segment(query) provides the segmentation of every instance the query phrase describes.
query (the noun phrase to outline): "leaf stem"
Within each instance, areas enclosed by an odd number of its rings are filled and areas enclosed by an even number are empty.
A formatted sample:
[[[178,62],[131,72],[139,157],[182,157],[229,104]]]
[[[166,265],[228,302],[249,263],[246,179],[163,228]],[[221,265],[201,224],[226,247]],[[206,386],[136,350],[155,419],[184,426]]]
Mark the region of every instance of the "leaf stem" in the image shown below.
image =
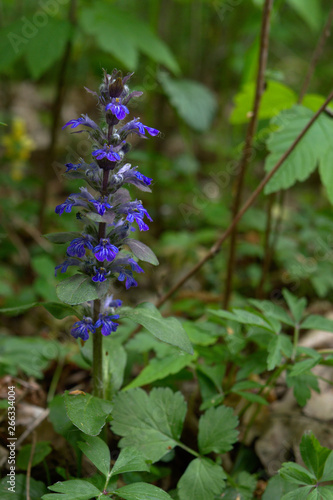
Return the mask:
[[[200,458],[201,456],[200,454],[187,446],[180,441],[176,441],[178,446],[180,447],[197,458]]]
[[[291,358],[293,362],[295,360],[296,352],[298,344],[300,331],[300,326],[297,322],[295,325],[294,331],[293,344],[293,350]]]

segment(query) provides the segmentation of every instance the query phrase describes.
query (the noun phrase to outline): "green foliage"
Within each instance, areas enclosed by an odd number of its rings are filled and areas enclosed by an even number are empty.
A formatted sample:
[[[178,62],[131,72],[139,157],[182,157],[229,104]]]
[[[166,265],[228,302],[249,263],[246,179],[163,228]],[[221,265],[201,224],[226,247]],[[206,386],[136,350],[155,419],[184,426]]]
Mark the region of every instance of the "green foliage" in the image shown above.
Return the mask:
[[[125,500],[171,500],[171,498],[166,492],[155,486],[150,484],[144,483],[140,483],[136,482],[136,483],[124,486],[118,489],[113,493],[115,493]]]
[[[212,452],[219,453],[225,453],[231,449],[233,444],[237,441],[238,433],[236,430],[238,423],[238,419],[234,414],[232,409],[225,406],[221,406],[217,408],[211,408],[199,419],[199,430],[198,439],[199,449],[202,454],[208,454]]]
[[[105,424],[106,419],[108,418],[113,408],[113,404],[108,401],[98,398],[88,394],[71,395],[66,391],[64,398],[67,414],[72,423],[83,432],[91,436],[97,436]]]
[[[89,482],[84,480],[75,479],[63,482],[58,482],[53,485],[48,487],[50,490],[61,494],[55,494],[53,493],[44,495],[41,500],[88,500],[95,497],[99,496],[101,492],[94,485]]]
[[[40,442],[36,443],[31,463],[32,467],[40,463],[51,453],[52,449],[49,442],[45,441]],[[30,457],[31,455],[32,445],[29,444],[22,447],[19,452],[17,456],[17,467],[23,470],[27,470],[28,468]]]
[[[225,483],[226,475],[221,467],[216,464],[211,460],[207,458],[197,458],[190,463],[178,484],[179,496],[180,500],[201,500],[204,498],[207,500],[215,500],[216,496],[221,494],[225,487]]]
[[[15,474],[15,493],[8,490],[9,485],[7,482],[8,480],[8,476],[3,477],[0,482],[0,492],[2,500],[26,500],[26,476],[22,474]],[[30,500],[40,500],[47,490],[43,482],[34,480],[36,479],[30,477]]]
[[[133,253],[138,259],[156,266],[159,265],[159,261],[154,253],[148,246],[141,242],[134,239],[129,238],[126,242],[126,243],[129,247]]]
[[[65,279],[58,284],[56,289],[58,298],[63,302],[70,305],[75,305],[83,303],[87,301],[98,299],[98,290],[97,292],[98,285],[91,281],[91,277],[81,274],[76,274],[73,276],[71,276]]]
[[[143,326],[158,339],[169,344],[173,345],[190,354],[193,354],[193,349],[183,328],[179,321],[174,318],[163,318],[160,312],[156,309],[154,305],[150,303],[142,303],[134,309],[123,307],[121,311],[122,316],[130,319]]]

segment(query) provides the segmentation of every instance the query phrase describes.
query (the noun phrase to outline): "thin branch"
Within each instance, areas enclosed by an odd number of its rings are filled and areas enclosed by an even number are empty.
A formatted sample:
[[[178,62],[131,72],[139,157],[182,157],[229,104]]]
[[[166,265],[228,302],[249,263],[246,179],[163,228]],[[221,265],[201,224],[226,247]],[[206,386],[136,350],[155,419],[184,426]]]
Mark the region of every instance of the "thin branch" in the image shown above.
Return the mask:
[[[191,277],[209,260],[215,256],[219,251],[222,245],[231,233],[245,213],[252,205],[267,184],[284,162],[294,150],[301,140],[333,98],[333,90],[327,98],[322,106],[318,110],[291,145],[288,149],[281,157],[270,172],[267,174],[250,196],[239,212],[237,214],[227,229],[211,248],[203,258],[182,278],[162,297],[156,302],[156,307],[160,307]]]
[[[253,139],[257,128],[258,118],[258,114],[261,101],[265,86],[265,73],[267,64],[268,52],[270,23],[271,13],[274,0],[265,0],[263,12],[260,39],[259,60],[255,94],[251,118],[247,130],[245,142],[239,166],[239,174],[237,180],[236,191],[232,211],[232,218],[234,219],[239,210],[241,203],[244,185],[244,181],[246,170],[251,158]],[[224,300],[224,308],[227,308],[232,290],[232,282],[235,264],[235,255],[237,235],[237,225],[235,225],[232,231],[228,257],[227,272]]]
[[[32,442],[31,451],[28,463],[26,478],[26,498],[27,500],[31,500],[30,493],[30,485],[31,471],[33,458],[35,451],[36,441],[37,435],[36,437],[36,433],[34,430],[32,437]]]
[[[298,103],[301,104],[307,91],[309,86],[317,64],[322,54],[325,44],[331,33],[331,26],[333,22],[333,5],[328,16],[327,21],[324,26],[315,49],[309,65],[308,70],[301,89],[298,100]]]

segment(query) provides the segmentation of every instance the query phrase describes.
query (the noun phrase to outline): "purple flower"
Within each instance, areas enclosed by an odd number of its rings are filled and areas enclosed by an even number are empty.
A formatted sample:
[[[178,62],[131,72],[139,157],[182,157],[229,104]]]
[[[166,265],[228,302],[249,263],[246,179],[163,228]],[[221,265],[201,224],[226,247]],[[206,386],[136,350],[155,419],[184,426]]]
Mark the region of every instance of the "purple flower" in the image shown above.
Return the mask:
[[[122,103],[120,98],[112,98],[112,102],[108,104],[105,108],[106,111],[111,110],[111,113],[116,116],[117,120],[122,120],[125,118],[126,114],[130,114],[128,108],[124,105]]]
[[[132,271],[134,271],[138,273],[144,272],[144,271],[138,264],[134,259],[130,258],[128,261],[131,267]]]
[[[112,321],[112,319],[119,319],[119,315],[111,315],[113,316],[101,314],[100,313],[99,318],[95,324],[95,328],[97,328],[101,327],[101,331],[102,335],[107,336],[116,331],[119,324]]]
[[[138,179],[148,186],[151,184],[152,180],[152,178],[149,178],[145,176],[139,172],[136,172],[135,175]]]
[[[102,282],[106,281],[107,277],[109,274],[109,273],[104,267],[100,267],[98,268],[94,267],[95,274],[92,278],[93,281],[96,282]]]
[[[131,287],[135,287],[138,285],[134,278],[133,277],[132,272],[127,270],[125,270],[119,274],[118,279],[119,281],[123,281],[126,279],[125,285],[126,289],[129,289]]]
[[[85,341],[88,340],[89,336],[89,332],[93,334],[94,333],[95,333],[96,326],[93,325],[93,321],[92,318],[84,316],[82,320],[75,323],[73,326],[71,330],[71,334],[75,339],[80,338]]]
[[[153,136],[157,136],[160,132],[159,130],[152,128],[142,124],[138,119],[139,118],[135,118],[135,119],[129,122],[123,127],[118,131],[119,133],[124,132],[128,132],[128,133],[132,132],[137,134],[141,136],[141,137],[145,137],[145,132],[147,131],[149,135]]]
[[[75,265],[79,265],[80,263],[80,261],[78,259],[74,258],[70,258],[68,259],[67,259],[62,263],[55,267],[55,276],[57,276],[57,273],[60,268],[61,272],[61,273],[65,273],[67,270],[69,266]]]
[[[104,144],[103,148],[98,149],[93,151],[92,155],[96,157],[96,159],[100,160],[106,157],[108,160],[113,162],[118,161],[121,159],[120,155],[115,151],[112,145],[110,145]]]
[[[96,130],[99,128],[95,122],[88,117],[88,115],[83,115],[77,119],[73,119],[68,122],[62,127],[63,129],[70,125],[72,129],[77,127],[81,125],[87,126]]]
[[[146,209],[144,209],[141,203],[137,201],[128,203],[122,207],[121,212],[127,215],[126,220],[132,224],[135,220],[139,227],[140,231],[144,231],[149,230],[149,226],[143,222],[143,217],[146,216],[151,222],[152,220]]]
[[[57,206],[55,210],[55,213],[62,215],[64,211],[68,213],[70,213],[72,208],[76,203],[74,199],[74,201],[70,199],[70,196],[65,202]]]
[[[77,257],[81,258],[85,255],[86,249],[87,248],[91,250],[93,249],[93,245],[90,241],[91,237],[86,235],[82,235],[82,237],[76,238],[70,243],[70,245],[67,250],[67,254],[73,257],[77,256]]]
[[[99,200],[93,200],[92,203],[95,207],[99,215],[103,216],[107,208],[112,208],[110,204],[106,202],[102,202]]]
[[[95,256],[98,261],[102,262],[106,260],[110,262],[114,259],[119,251],[119,249],[115,246],[111,244],[109,239],[107,238],[102,239],[101,237],[99,245],[96,246],[93,250],[93,252]]]
[[[106,311],[111,308],[117,308],[121,307],[122,303],[122,301],[118,299],[113,300],[113,295],[111,295],[105,297],[103,305],[103,310]]]
[[[81,169],[82,163],[75,164],[71,163],[68,163],[64,165],[67,167],[66,173],[72,170],[76,171],[76,169],[77,171],[80,167]]]

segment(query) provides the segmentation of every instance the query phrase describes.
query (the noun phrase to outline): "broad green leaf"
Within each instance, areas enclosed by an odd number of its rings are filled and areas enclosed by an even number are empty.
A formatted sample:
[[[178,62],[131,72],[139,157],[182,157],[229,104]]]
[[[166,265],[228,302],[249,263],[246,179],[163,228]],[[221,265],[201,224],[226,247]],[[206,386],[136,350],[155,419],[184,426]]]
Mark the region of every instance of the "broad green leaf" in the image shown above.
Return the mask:
[[[2,27],[0,34],[0,51],[1,55],[0,62],[0,71],[6,70],[10,68],[17,59],[21,58],[23,54],[25,54],[27,47],[30,42],[30,40],[23,34],[22,29],[25,29],[26,23],[22,23],[22,19],[19,19],[7,26]],[[35,34],[37,32],[37,28],[33,26]]]
[[[51,422],[56,433],[62,435],[72,446],[77,448],[77,442],[85,437],[79,429],[73,425],[67,414],[64,400],[63,396],[59,394],[55,396],[52,400],[49,405],[50,412],[49,415],[49,419]]]
[[[150,471],[150,466],[148,462],[142,454],[136,448],[130,447],[126,447],[120,451],[120,453],[113,467],[111,472],[111,476],[127,472],[140,471]]]
[[[31,464],[33,467],[43,461],[45,457],[49,455],[52,451],[49,441],[42,441],[37,443],[36,443]],[[22,447],[19,452],[17,456],[17,465],[19,469],[27,470],[31,454],[32,445],[30,444]]]
[[[297,96],[294,91],[282,83],[272,80],[268,80],[261,102],[258,116],[259,120],[264,119],[268,119],[273,117],[283,110],[290,108],[297,102]],[[255,82],[247,82],[241,90],[234,98],[235,106],[231,114],[230,121],[233,124],[240,124],[248,122],[251,116],[254,101],[255,89]]]
[[[266,186],[265,191],[266,194],[291,187],[298,181],[302,181],[306,180],[319,164],[323,182],[331,177],[324,174],[325,170],[330,170],[331,166],[330,157],[326,153],[331,147],[331,138],[333,130],[333,124],[330,118],[322,114],[311,127],[294,150],[288,157]],[[313,112],[307,108],[300,106],[295,106],[289,110],[284,111],[279,115],[272,119],[272,126],[278,126],[279,128],[271,134],[267,142],[267,146],[270,151],[265,164],[265,170],[269,172],[294,141],[313,116]]]
[[[69,316],[78,316],[79,314],[74,308],[69,305],[61,303],[55,302],[42,302],[37,305],[39,305],[43,306],[49,313],[57,319],[62,319]]]
[[[213,334],[217,332],[212,329],[216,326],[212,323],[202,323],[190,321],[185,321],[187,322],[183,322],[183,326],[190,340],[193,344],[206,346],[214,344],[217,340],[218,336]]]
[[[67,415],[71,421],[78,429],[91,436],[97,436],[100,432],[112,410],[113,404],[108,401],[95,397],[89,394],[81,395],[70,395],[66,390],[64,397]]]
[[[283,289],[282,293],[284,298],[285,299],[292,314],[296,323],[300,322],[307,304],[307,300],[304,297],[299,299],[295,296],[288,290],[287,289]]]
[[[269,479],[268,484],[262,497],[262,500],[266,500],[281,499],[283,495],[297,488],[297,486],[283,479],[280,475],[276,475]]]
[[[190,127],[199,132],[207,131],[211,126],[213,120],[217,110],[217,102],[215,96],[207,87],[200,83],[193,80],[181,79],[176,80],[171,78],[165,73],[160,73],[159,79],[163,88],[169,99],[171,104],[176,110],[179,115]]]
[[[17,316],[22,314],[30,309],[39,305],[41,305],[37,302],[33,302],[33,303],[21,305],[16,307],[2,308],[0,308],[0,313],[3,314],[10,316]]]
[[[302,485],[312,485],[316,484],[316,479],[314,475],[298,464],[291,462],[282,463],[282,467],[279,471],[279,475],[280,474],[282,478],[292,483]]]
[[[154,253],[148,246],[141,242],[134,239],[129,238],[125,240],[125,244],[129,247],[135,256],[140,260],[150,263],[155,266],[159,265],[159,261]]]
[[[113,5],[108,5],[101,1],[96,1],[93,6],[86,7],[80,10],[79,15],[79,21],[82,28],[85,32],[96,37],[96,41],[100,48],[111,54],[123,63],[127,69],[133,70],[137,68],[139,52],[145,54],[156,62],[164,65],[175,74],[178,74],[180,70],[176,60],[166,44],[157,36],[152,32],[149,26],[127,11],[120,10]]]
[[[225,487],[225,483],[226,475],[222,467],[218,465],[209,459],[205,458],[197,458],[190,463],[185,472],[178,483],[179,500],[215,500],[216,496],[220,496]]]
[[[307,401],[311,398],[311,393],[310,389],[312,389],[319,393],[320,392],[318,384],[318,378],[310,372],[308,373],[303,373],[299,376],[295,376],[291,377],[288,372],[286,380],[287,386],[293,388],[294,395],[297,402],[301,407],[305,406]]]
[[[179,321],[174,318],[163,318],[161,314],[152,303],[143,303],[133,309],[131,308],[122,308],[121,315],[132,320],[137,323],[141,324],[143,326],[151,333],[160,340],[169,344],[173,345],[190,354],[193,354],[193,349],[185,331]]]
[[[220,406],[217,408],[211,408],[205,412],[205,414],[200,417],[199,424],[199,430],[198,439],[199,449],[202,454],[207,454],[212,452],[219,453],[224,453],[232,449],[232,445],[236,442],[239,432],[235,429],[238,425],[238,418],[234,414],[232,409],[225,406]]]
[[[323,474],[321,478],[322,483],[323,482],[328,481],[333,481],[333,453],[330,453],[325,463]]]
[[[186,404],[183,397],[180,392],[174,393],[168,388],[154,388],[149,395],[141,389],[134,389],[118,394],[115,399],[115,404],[111,426],[114,433],[124,437],[120,441],[120,447],[132,446],[137,448],[144,454],[146,458],[155,462],[164,456],[168,451],[176,446],[181,434],[186,412]]]
[[[125,500],[171,500],[170,495],[161,489],[153,485],[146,483],[134,482],[136,483],[129,484],[118,489],[114,493],[118,495]]]
[[[195,357],[189,354],[182,355],[177,353],[166,357],[162,359],[153,358],[149,363],[133,381],[123,389],[126,390],[136,387],[144,386],[153,382],[159,380],[163,379],[172,374],[177,373],[194,361]]]
[[[264,316],[271,317],[277,320],[290,326],[294,326],[294,322],[286,311],[281,307],[268,300],[262,300],[250,299],[249,302],[254,306],[258,308],[262,312]]]
[[[333,496],[333,487],[331,486],[319,486],[316,490],[318,493],[318,497],[317,495],[316,500],[332,500]],[[310,496],[309,499],[310,500]]]
[[[9,485],[7,482],[9,477],[5,475],[0,482],[0,496],[1,500],[26,500],[27,496],[26,485],[26,474],[16,474],[15,479],[15,493],[8,490]],[[47,491],[47,489],[44,483],[40,481],[36,481],[32,476],[30,479],[30,500],[40,500]]]
[[[290,6],[291,6],[313,31],[317,31],[321,28],[322,19],[320,3],[316,0],[287,0]]]
[[[78,445],[81,450],[96,467],[100,472],[106,476],[108,476],[110,469],[110,465],[111,459],[109,447],[107,445],[101,438],[97,437],[89,436],[85,436],[83,441],[79,441]]]
[[[282,500],[303,500],[308,499],[308,495],[311,491],[313,488],[313,486],[307,486],[303,487],[292,490],[284,495],[281,499]]]
[[[320,445],[319,441],[315,437],[312,433],[310,433],[303,435],[300,445],[300,450],[302,458],[306,466],[314,475],[318,481],[322,478],[326,461],[328,457],[333,451]]]
[[[61,482],[60,481],[47,488],[57,493],[63,493],[64,495],[45,494],[42,498],[42,500],[88,500],[97,496],[100,495],[101,491],[97,489],[94,485],[87,481],[75,479],[72,480]]]
[[[124,348],[119,341],[110,336],[103,339],[103,347],[105,354],[105,362],[106,378],[104,382],[107,393],[109,399],[120,389],[123,383],[124,378],[124,374],[126,367],[127,358],[127,354]]]
[[[57,285],[56,290],[58,298],[63,302],[70,305],[75,305],[83,303],[89,301],[98,299],[97,287],[92,280],[90,276],[87,276],[83,274],[74,274],[76,275],[67,278],[62,281]]]
[[[38,28],[36,35],[29,40],[26,51],[26,55],[28,68],[32,77],[36,79],[45,73],[45,71],[52,67],[55,63],[62,55],[71,33],[71,26],[69,21],[52,18],[48,18],[44,26]],[[56,43],[50,43],[50,40],[56,40]]]
[[[60,232],[56,233],[49,233],[44,235],[44,237],[48,240],[53,243],[61,244],[69,242],[78,237],[82,236],[81,233],[77,232]]]
[[[319,315],[310,315],[305,318],[305,319],[301,324],[300,328],[303,329],[312,329],[321,330],[333,333],[333,321],[329,319]]]
[[[274,369],[276,366],[280,365],[283,355],[288,358],[292,355],[293,346],[291,341],[289,337],[283,334],[279,334],[274,336],[270,341],[267,348],[268,352],[267,361],[267,368],[269,371]]]

